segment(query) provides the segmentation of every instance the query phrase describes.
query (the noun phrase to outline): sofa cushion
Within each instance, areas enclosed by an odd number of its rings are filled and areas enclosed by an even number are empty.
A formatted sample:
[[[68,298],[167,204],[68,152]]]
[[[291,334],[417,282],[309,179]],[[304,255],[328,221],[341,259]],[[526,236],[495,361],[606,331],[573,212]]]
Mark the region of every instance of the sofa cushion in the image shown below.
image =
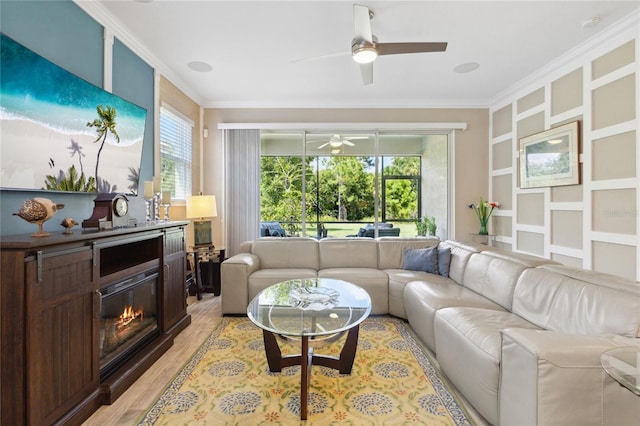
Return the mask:
[[[475,253],[470,256],[464,275],[463,285],[501,305],[508,310],[511,310],[514,290],[518,279],[522,273],[527,267],[521,263],[500,257],[493,256],[491,252],[484,252],[480,253]]]
[[[402,269],[403,254],[406,249],[415,249],[431,247],[437,245],[439,241],[437,238],[395,237],[380,237],[378,240],[378,269],[384,270],[389,269]]]
[[[438,274],[444,277],[449,277],[449,270],[451,259],[451,249],[447,247],[441,247],[439,244],[438,249]]]
[[[504,311],[503,307],[492,301],[454,282],[450,279],[437,275],[430,275],[421,279],[407,283],[403,293],[404,306],[409,323],[420,338],[430,349],[436,352],[436,345],[434,331],[434,318],[438,310],[451,307],[473,307]],[[392,279],[390,274],[390,286]]]
[[[252,253],[260,257],[261,269],[280,269],[287,268],[318,269],[318,241],[312,238],[272,238],[268,237],[254,241],[252,248]]]
[[[332,238],[326,238],[319,241],[319,265],[318,269],[339,268],[366,268],[377,269],[377,261],[378,251],[377,242],[372,239]]]
[[[640,337],[640,287],[638,283],[609,275],[596,272],[556,265],[547,265],[525,271],[518,281],[514,295],[513,312],[546,329],[568,333],[583,335],[592,335],[615,334],[632,338]]]
[[[370,296],[372,306],[371,315],[389,314],[388,293],[389,295],[388,284],[388,277],[386,273],[377,269],[371,268],[330,268],[318,270],[318,278],[327,278],[340,279],[357,285],[363,288]]]
[[[421,271],[434,274],[438,274],[438,250],[437,246],[420,249],[406,249],[403,254],[402,269],[408,270]]]
[[[516,328],[537,329],[538,327],[511,313],[485,309],[465,307],[461,308],[447,308],[437,311],[434,322],[437,351],[436,356],[442,370],[451,381],[465,396],[478,411],[492,424],[499,424],[498,411],[498,392],[500,376],[500,361],[502,345],[501,330],[510,327]]]
[[[443,241],[441,244],[442,248],[450,248],[452,255],[450,264],[449,275],[457,284],[462,284],[465,270],[470,257],[473,253],[477,253],[485,249],[488,246],[473,243],[469,243],[454,241]]]
[[[400,318],[407,319],[407,315],[405,309],[403,295],[405,286],[412,281],[429,279],[435,275],[424,272],[400,269],[386,269],[385,272],[389,278],[389,314],[393,315]]]

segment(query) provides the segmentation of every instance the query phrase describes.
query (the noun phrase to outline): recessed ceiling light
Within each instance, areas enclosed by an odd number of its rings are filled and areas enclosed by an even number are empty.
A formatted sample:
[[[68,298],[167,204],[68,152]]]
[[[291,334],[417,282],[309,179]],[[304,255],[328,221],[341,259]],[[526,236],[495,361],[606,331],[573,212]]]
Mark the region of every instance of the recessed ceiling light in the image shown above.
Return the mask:
[[[582,25],[583,28],[590,28],[595,26],[600,22],[600,18],[598,17],[593,17],[583,22]]]
[[[208,72],[212,71],[213,67],[209,64],[204,62],[196,61],[192,61],[187,64],[188,67],[193,70],[199,72]]]
[[[467,62],[469,63],[464,63],[457,66],[453,69],[454,72],[459,73],[468,73],[474,71],[479,68],[479,64],[475,62]]]

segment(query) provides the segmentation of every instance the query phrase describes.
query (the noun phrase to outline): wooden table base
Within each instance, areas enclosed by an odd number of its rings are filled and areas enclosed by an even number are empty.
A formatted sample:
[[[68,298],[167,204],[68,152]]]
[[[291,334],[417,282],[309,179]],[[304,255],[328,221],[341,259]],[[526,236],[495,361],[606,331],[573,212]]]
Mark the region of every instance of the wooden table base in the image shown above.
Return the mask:
[[[285,367],[297,365],[301,365],[301,419],[306,421],[310,377],[312,364],[319,365],[339,370],[340,374],[350,374],[355,358],[359,329],[359,325],[354,325],[348,332],[346,340],[339,357],[316,354],[313,353],[313,348],[309,346],[309,336],[303,336],[301,339],[301,354],[287,356],[283,357],[274,333],[263,329],[263,339],[269,368],[271,372],[279,372]]]

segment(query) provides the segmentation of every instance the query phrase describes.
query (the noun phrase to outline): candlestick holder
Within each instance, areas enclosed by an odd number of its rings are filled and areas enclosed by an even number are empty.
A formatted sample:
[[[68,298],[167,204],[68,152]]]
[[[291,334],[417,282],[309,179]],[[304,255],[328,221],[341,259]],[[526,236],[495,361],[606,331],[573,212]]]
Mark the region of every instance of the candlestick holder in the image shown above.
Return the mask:
[[[153,199],[154,203],[154,221],[159,222],[160,220],[160,206],[161,194],[160,192],[156,192]]]
[[[164,209],[164,222],[169,221],[171,220],[169,216],[169,209],[171,204],[163,204],[165,203],[161,204]]]
[[[154,209],[153,206],[153,198],[145,198],[146,212],[146,222],[148,223],[152,221],[152,213]]]

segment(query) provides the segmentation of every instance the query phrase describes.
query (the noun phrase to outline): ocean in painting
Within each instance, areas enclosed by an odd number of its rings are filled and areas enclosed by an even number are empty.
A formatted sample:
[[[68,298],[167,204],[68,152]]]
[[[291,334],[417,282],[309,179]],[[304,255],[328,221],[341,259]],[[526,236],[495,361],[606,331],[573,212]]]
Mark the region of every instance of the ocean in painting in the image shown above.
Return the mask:
[[[104,184],[100,191],[106,190],[136,194],[146,119],[146,110],[85,81],[52,63],[4,35],[1,35],[0,88],[0,159],[2,170],[0,185],[4,188],[29,189],[43,189],[47,176],[62,176],[72,165],[87,176],[94,176],[100,142],[96,142],[96,129],[86,125],[98,117],[96,109],[98,105],[114,107],[116,111],[116,129],[120,137],[120,143],[110,134],[100,155],[98,173],[99,183]]]

